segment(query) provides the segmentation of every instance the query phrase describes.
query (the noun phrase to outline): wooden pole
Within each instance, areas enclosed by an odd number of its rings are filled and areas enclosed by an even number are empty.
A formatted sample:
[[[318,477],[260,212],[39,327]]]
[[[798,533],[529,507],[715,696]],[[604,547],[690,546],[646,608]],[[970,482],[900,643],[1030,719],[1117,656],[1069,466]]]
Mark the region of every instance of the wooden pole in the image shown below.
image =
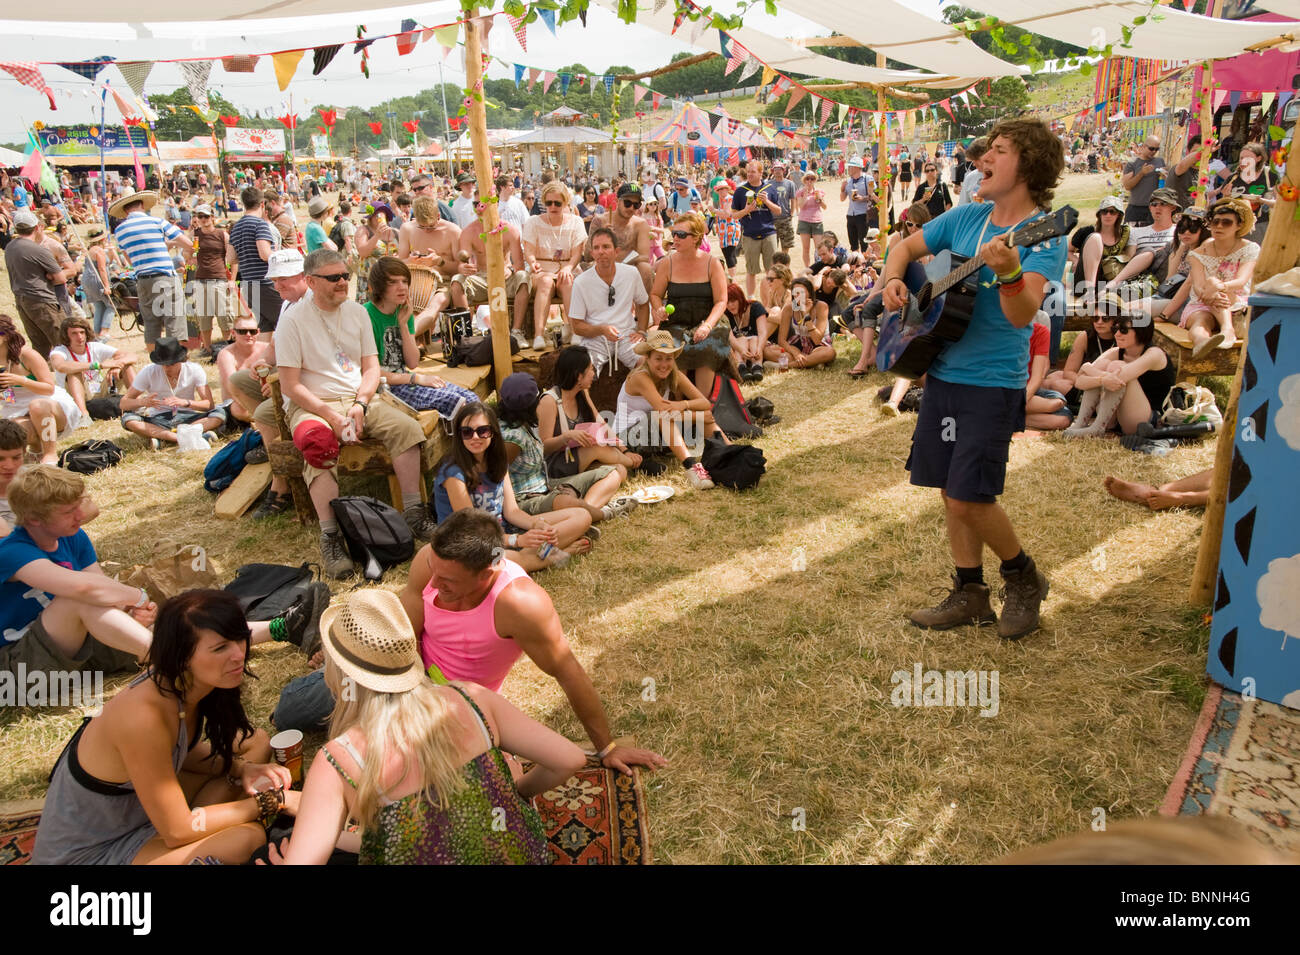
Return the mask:
[[[1209,207],[1205,199],[1210,187],[1210,175],[1209,166],[1211,159],[1210,143],[1214,132],[1213,125],[1213,60],[1208,60],[1204,63],[1202,76],[1200,130],[1202,139],[1201,154],[1197,170],[1197,194],[1198,204]],[[1223,0],[1213,0],[1210,11],[1210,17],[1219,18],[1222,14]]]
[[[1188,599],[1191,606],[1210,606],[1216,582],[1237,420],[1238,405],[1248,342],[1243,339],[1238,368],[1233,381],[1216,450],[1213,478]],[[1272,210],[1253,279],[1255,285],[1272,276],[1295,267],[1300,258],[1300,230],[1295,221],[1298,201],[1283,199],[1280,194]],[[1297,140],[1293,139],[1282,181],[1293,186],[1300,185],[1300,151]]]
[[[877,138],[878,164],[877,197],[878,215],[878,242],[882,255],[887,246],[886,233],[889,221],[888,211],[890,198],[893,185],[890,173],[890,165],[887,149],[886,95],[883,89],[877,89],[877,104],[879,119]],[[886,55],[877,51],[877,67],[883,69],[886,64]]]
[[[505,272],[503,246],[499,230],[499,210],[496,202],[487,202],[481,219],[486,231],[484,239],[487,261],[487,274],[495,379],[498,390],[513,368],[510,347],[511,338],[505,291]],[[469,129],[479,196],[484,199],[495,195],[487,130],[485,105],[480,96],[471,99],[469,114]],[[481,93],[483,76],[481,22],[474,7],[468,12],[465,30],[466,70],[468,87]]]

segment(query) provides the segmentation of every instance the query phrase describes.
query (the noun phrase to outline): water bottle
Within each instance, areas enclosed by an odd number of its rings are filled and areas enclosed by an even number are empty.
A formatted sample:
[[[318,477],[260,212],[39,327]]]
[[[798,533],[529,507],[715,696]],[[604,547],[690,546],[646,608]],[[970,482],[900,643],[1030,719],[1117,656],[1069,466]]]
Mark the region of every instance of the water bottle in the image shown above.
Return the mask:
[[[780,371],[784,372],[784,371],[788,370],[789,362],[789,357],[788,353],[783,351],[779,359],[778,364]]]

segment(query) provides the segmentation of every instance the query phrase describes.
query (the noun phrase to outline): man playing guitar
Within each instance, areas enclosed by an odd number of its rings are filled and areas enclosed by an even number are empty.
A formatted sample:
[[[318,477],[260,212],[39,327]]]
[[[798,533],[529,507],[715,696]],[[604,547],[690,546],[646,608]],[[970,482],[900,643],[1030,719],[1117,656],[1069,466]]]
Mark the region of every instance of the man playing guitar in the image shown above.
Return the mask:
[[[1052,281],[1063,275],[1066,247],[1062,240],[1021,253],[999,237],[1050,208],[1053,191],[1064,169],[1063,145],[1040,120],[1023,118],[1000,122],[990,134],[979,203],[956,208],[925,224],[891,251],[886,262],[883,293],[884,308],[897,311],[908,302],[908,289],[902,278],[908,263],[944,248],[967,257],[982,252],[986,266],[980,269],[971,325],[961,338],[945,346],[930,368],[907,467],[914,485],[941,489],[948,537],[956,571],[951,592],[937,607],[914,611],[909,620],[926,630],[997,622],[1000,637],[1017,640],[1039,627],[1039,606],[1048,593],[1048,580],[1024,552],[1009,519],[996,500],[1003,490],[1011,436],[1023,428],[1031,326]],[[1000,620],[993,612],[981,565],[985,545],[1000,558],[1006,595]]]

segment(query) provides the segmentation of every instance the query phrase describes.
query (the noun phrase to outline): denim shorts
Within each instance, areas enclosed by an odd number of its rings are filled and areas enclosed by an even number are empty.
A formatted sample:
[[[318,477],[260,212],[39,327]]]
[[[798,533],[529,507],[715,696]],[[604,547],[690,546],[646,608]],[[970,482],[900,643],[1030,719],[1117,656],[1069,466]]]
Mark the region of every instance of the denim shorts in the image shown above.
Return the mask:
[[[941,488],[952,499],[976,503],[992,503],[1003,491],[1011,437],[1025,427],[1025,392],[1023,388],[1016,389],[953,384],[929,375],[926,379],[922,404],[906,467],[911,472],[910,481],[916,486]]]

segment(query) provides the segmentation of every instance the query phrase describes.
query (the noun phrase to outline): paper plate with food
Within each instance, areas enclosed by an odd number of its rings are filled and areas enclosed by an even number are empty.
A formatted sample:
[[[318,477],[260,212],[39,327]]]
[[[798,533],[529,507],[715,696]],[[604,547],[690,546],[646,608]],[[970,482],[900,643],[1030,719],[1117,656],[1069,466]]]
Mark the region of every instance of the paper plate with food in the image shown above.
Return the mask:
[[[633,493],[632,497],[642,504],[659,503],[672,497],[675,492],[673,486],[659,485],[639,489]]]

